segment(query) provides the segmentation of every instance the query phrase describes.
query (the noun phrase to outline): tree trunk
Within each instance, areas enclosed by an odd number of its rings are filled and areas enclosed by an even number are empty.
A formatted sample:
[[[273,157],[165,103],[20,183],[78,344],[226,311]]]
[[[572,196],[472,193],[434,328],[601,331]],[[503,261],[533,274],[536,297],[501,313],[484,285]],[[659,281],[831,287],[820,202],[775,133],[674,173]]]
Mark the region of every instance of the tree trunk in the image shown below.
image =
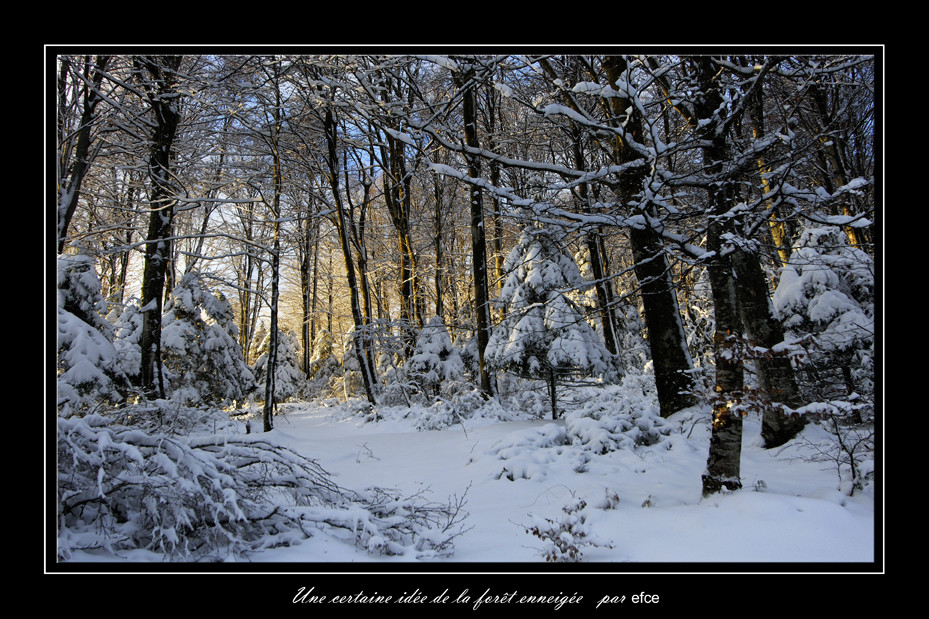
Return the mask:
[[[743,362],[741,356],[742,336],[735,277],[731,261],[722,240],[723,234],[732,226],[720,218],[709,225],[707,236],[707,249],[713,255],[707,267],[713,297],[715,325],[714,341],[715,385],[715,397],[713,401],[711,438],[706,471],[703,476],[703,495],[707,496],[725,489],[736,490],[741,488],[740,467],[742,432],[742,414],[738,407],[743,395],[744,383]],[[710,189],[710,206],[714,215],[722,215],[728,211],[730,201],[726,187],[717,186]],[[705,157],[712,161],[722,161],[710,151],[718,151],[718,147],[705,149]]]
[[[281,196],[283,188],[283,174],[280,150],[280,137],[283,127],[283,115],[280,84],[279,64],[275,63],[273,67],[274,71],[274,92],[275,98],[272,114],[273,121],[268,142],[271,151],[273,192],[271,208],[273,221],[273,244],[271,254],[271,289],[269,343],[269,349],[266,367],[265,400],[263,410],[263,428],[266,433],[273,428],[273,416],[276,405],[275,386],[280,334],[278,324],[279,283],[280,279],[280,256]]]
[[[695,98],[693,114],[686,119],[703,144],[702,151],[706,174],[713,179],[707,187],[708,207],[707,249],[710,257],[707,267],[713,297],[715,325],[714,342],[714,360],[716,375],[712,417],[712,431],[706,470],[702,478],[704,497],[723,490],[741,489],[740,468],[742,429],[742,413],[739,406],[744,391],[744,376],[742,355],[743,337],[736,278],[731,258],[733,247],[725,245],[724,236],[735,231],[733,221],[727,215],[735,201],[731,179],[719,176],[723,173],[723,163],[729,159],[728,138],[716,114],[721,105],[721,97],[715,83],[715,66],[709,57],[697,57],[693,62],[700,95]]]
[[[791,249],[785,223],[779,219],[779,209],[775,206],[769,206],[768,229],[782,266],[789,261]],[[763,91],[759,88],[749,96],[747,108],[752,124],[753,139],[760,140],[766,135],[763,104]],[[768,173],[770,169],[763,157],[758,157],[757,164],[762,193],[766,195],[769,191]]]
[[[612,302],[609,285],[601,258],[599,236],[595,229],[589,229],[585,235],[585,240],[590,258],[590,265],[595,284],[603,336],[606,348],[611,354],[616,355],[619,350],[616,335],[616,323],[612,307]],[[575,131],[573,137],[572,144],[575,166],[578,170],[586,169],[586,161],[582,151],[579,131]],[[578,186],[578,197],[582,212],[586,214],[591,214],[588,183],[584,182]]]
[[[360,285],[360,292],[362,303],[362,316],[364,324],[363,334],[365,351],[370,378],[373,386],[378,383],[377,376],[374,370],[375,365],[369,329],[373,315],[370,289],[368,277],[368,265],[367,250],[365,242],[365,227],[367,210],[370,200],[371,181],[366,176],[362,179],[363,195],[357,227],[355,222],[354,213],[355,207],[352,201],[350,191],[346,191],[346,200],[348,204],[348,216],[346,224],[351,234],[351,239],[358,256],[357,262],[358,266],[357,279]],[[347,160],[343,159],[345,171],[346,187],[349,188],[349,180]]]
[[[150,219],[146,238],[141,299],[141,308],[143,324],[140,339],[141,352],[140,385],[146,396],[165,397],[161,364],[161,322],[165,281],[171,245],[171,234],[175,201],[172,177],[172,148],[180,117],[176,91],[176,73],[182,57],[137,57],[133,60],[139,68],[145,70],[152,79],[143,83],[154,117],[154,125],[150,148],[149,164],[150,188]]]
[[[444,282],[445,278],[444,269],[443,240],[443,211],[445,207],[442,188],[439,175],[433,175],[433,184],[435,208],[434,214],[435,222],[434,240],[435,262],[435,315],[444,319]]]
[[[77,206],[83,180],[86,175],[93,157],[90,153],[90,132],[96,118],[95,111],[98,104],[104,99],[99,91],[110,56],[98,56],[91,69],[89,56],[85,61],[83,79],[90,81],[81,88],[83,95],[83,108],[77,131],[75,150],[73,160],[67,170],[63,169],[66,162],[59,162],[60,169],[59,174],[59,196],[57,230],[57,250],[59,254],[64,251],[68,228]],[[62,62],[62,73],[70,66],[70,59],[64,58]],[[65,85],[62,78],[59,82],[60,95],[63,96]],[[59,118],[62,133],[68,130],[63,125],[63,118]],[[60,140],[71,140],[63,135],[58,135]],[[65,111],[60,109],[59,114],[63,117]]]
[[[472,182],[469,186],[470,204],[474,298],[477,328],[478,360],[482,394],[488,397],[493,395],[490,375],[485,362],[485,352],[489,339],[490,322],[485,231],[481,188]],[[475,149],[479,148],[476,125],[477,121],[474,70],[469,67],[462,73],[456,75],[457,87],[463,90],[463,117],[465,140],[468,147]],[[473,179],[478,179],[482,176],[479,155],[466,153],[469,176]]]
[[[399,260],[399,293],[401,305],[400,318],[405,331],[404,338],[407,356],[411,355],[415,344],[415,329],[422,327],[423,322],[421,301],[416,269],[416,263],[410,231],[410,211],[411,207],[410,180],[407,172],[403,142],[388,133],[385,140],[387,147],[381,146],[382,164],[384,168],[384,197],[397,237]]]
[[[630,229],[629,236],[635,262],[635,272],[640,286],[645,320],[654,368],[657,393],[662,417],[666,417],[695,403],[691,374],[692,363],[683,330],[678,303],[670,274],[670,268],[660,235],[647,223],[652,214],[647,204],[641,204],[634,208],[643,215],[644,227]],[[616,121],[624,119],[626,135],[639,142],[642,134],[641,120],[635,111],[627,118],[626,110],[631,107],[631,102],[621,97],[613,97],[609,102]],[[621,200],[628,209],[634,201],[639,200],[646,171],[643,166],[626,172],[620,180]],[[611,84],[615,84],[626,69],[626,60],[620,57],[606,57],[602,63]],[[613,157],[618,164],[630,163],[639,157],[626,140],[617,137]]]
[[[779,404],[795,409],[803,405],[793,367],[788,357],[773,353],[771,349],[784,341],[783,327],[775,315],[769,299],[767,282],[757,254],[738,248],[730,255],[737,284],[737,292],[741,318],[749,345],[761,347],[768,350],[755,360],[760,390],[767,401],[763,409],[761,434],[766,448],[776,447],[785,443],[802,430],[805,424],[805,417],[795,413],[785,413]]]
[[[556,389],[557,385],[555,367],[549,367],[548,378],[552,418],[554,420],[558,419],[557,397],[557,393]]]
[[[328,177],[335,205],[337,229],[343,254],[350,293],[350,302],[354,325],[353,342],[355,352],[361,372],[363,385],[368,402],[373,406],[377,403],[374,395],[372,371],[368,364],[368,357],[363,338],[364,324],[353,260],[351,254],[351,247],[346,227],[339,187],[338,160],[336,149],[337,137],[337,128],[331,105],[325,111],[324,125],[328,151],[328,160],[329,170]]]

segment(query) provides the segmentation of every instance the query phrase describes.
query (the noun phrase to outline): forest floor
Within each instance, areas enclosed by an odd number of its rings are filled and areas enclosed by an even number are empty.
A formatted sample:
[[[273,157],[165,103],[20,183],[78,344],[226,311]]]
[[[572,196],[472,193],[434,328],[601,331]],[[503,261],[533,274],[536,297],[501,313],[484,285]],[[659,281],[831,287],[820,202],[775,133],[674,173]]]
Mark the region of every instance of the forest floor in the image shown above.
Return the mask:
[[[819,453],[834,440],[820,424],[809,424],[801,435],[778,449],[761,448],[759,418],[745,417],[740,491],[706,498],[701,497],[701,473],[705,470],[709,439],[708,414],[694,407],[670,417],[673,431],[654,444],[600,454],[555,440],[565,422],[515,415],[511,420],[475,416],[441,430],[417,430],[417,407],[379,407],[377,422],[358,413],[358,406],[332,400],[324,402],[283,404],[268,438],[318,462],[341,487],[356,491],[373,487],[394,489],[404,497],[419,495],[436,503],[464,503],[462,527],[450,556],[423,559],[412,552],[399,556],[372,555],[325,529],[298,544],[251,553],[247,560],[256,563],[316,564],[390,562],[541,563],[552,541],[528,533],[535,524],[554,523],[554,529],[574,527],[572,547],[580,552],[579,560],[592,563],[681,564],[693,563],[824,564],[874,563],[875,559],[875,486],[873,481],[850,496],[842,490],[835,463]],[[160,557],[141,551],[123,554],[122,561],[161,561]],[[114,561],[114,556],[79,553],[77,561]],[[568,514],[579,498],[587,506]]]
[[[340,406],[292,403],[276,421],[273,432],[281,443],[319,461],[339,485],[351,489],[378,486],[396,489],[405,495],[427,490],[432,500],[444,502],[450,497],[466,498],[468,515],[449,562],[542,562],[545,542],[526,532],[537,520],[566,521],[564,509],[576,499],[584,500],[588,536],[577,543],[584,562],[707,563],[727,562],[774,563],[868,563],[875,560],[875,500],[873,483],[849,497],[841,491],[835,462],[819,461],[817,445],[831,439],[820,425],[809,424],[802,435],[779,449],[764,450],[760,441],[760,420],[749,415],[745,421],[742,458],[742,491],[708,498],[701,496],[701,474],[705,468],[709,437],[707,421],[694,410],[680,412],[671,419],[680,430],[651,446],[594,455],[569,445],[545,446],[545,438],[561,421],[530,419],[504,422],[478,418],[438,431],[417,431],[410,422],[409,409],[386,409],[380,422],[363,421]],[[251,558],[256,561],[325,562],[410,561],[413,557],[372,557],[336,539],[317,536],[297,546],[266,551]]]

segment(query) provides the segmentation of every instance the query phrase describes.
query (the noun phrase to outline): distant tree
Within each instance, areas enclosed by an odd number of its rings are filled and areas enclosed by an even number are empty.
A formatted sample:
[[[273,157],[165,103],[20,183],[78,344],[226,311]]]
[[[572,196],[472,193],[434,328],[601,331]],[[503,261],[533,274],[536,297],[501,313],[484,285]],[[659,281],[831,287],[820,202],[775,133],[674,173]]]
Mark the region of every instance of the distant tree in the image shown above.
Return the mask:
[[[311,353],[309,357],[307,375],[311,378],[315,377],[322,369],[326,365],[330,362],[336,360],[335,351],[335,341],[331,333],[327,329],[322,329],[317,335],[312,345]]]
[[[492,330],[487,349],[487,360],[492,368],[509,371],[525,378],[545,380],[548,384],[553,419],[557,417],[557,383],[569,376],[585,376],[602,375],[612,367],[612,356],[587,320],[584,312],[571,297],[571,292],[586,285],[575,261],[561,246],[560,235],[550,228],[533,226],[524,230],[504,264],[504,271],[507,275],[500,297],[503,308],[503,320]]]
[[[275,367],[273,404],[290,400],[300,396],[304,392],[306,385],[306,377],[300,369],[298,346],[298,338],[293,332],[279,331],[278,336],[277,363]],[[257,381],[261,385],[266,385],[271,337],[269,332],[258,348],[259,356],[252,368]]]
[[[137,383],[140,370],[141,357],[140,340],[142,328],[142,315],[139,310],[138,298],[133,298],[120,309],[111,311],[110,317],[114,331],[114,346],[116,350],[118,361],[122,370],[133,382]]]
[[[461,380],[464,373],[464,364],[457,349],[453,347],[450,337],[442,319],[437,316],[430,319],[420,332],[412,355],[405,365],[409,377],[427,393],[431,396],[437,396],[444,384]]]

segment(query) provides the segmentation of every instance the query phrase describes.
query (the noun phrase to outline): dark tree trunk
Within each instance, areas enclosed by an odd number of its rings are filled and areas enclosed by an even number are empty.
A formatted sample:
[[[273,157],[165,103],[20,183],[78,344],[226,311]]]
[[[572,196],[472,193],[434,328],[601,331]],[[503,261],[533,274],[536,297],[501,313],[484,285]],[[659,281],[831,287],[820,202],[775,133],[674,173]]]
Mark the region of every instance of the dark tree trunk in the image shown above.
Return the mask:
[[[611,354],[616,355],[619,350],[616,335],[616,323],[613,311],[612,296],[601,256],[601,246],[598,231],[590,228],[585,235],[585,240],[590,258],[590,265],[595,284],[603,336],[606,348]],[[576,129],[573,136],[572,145],[575,167],[580,170],[586,169],[586,162],[582,149],[580,132]],[[591,214],[588,183],[584,182],[578,186],[578,198],[583,214]]]
[[[549,367],[548,378],[548,385],[550,397],[552,419],[555,420],[558,418],[557,398],[557,387],[556,372],[554,367]]]
[[[354,323],[353,344],[361,372],[363,385],[368,401],[372,406],[376,404],[373,388],[374,383],[372,369],[368,364],[368,356],[365,347],[364,332],[364,322],[353,260],[351,254],[351,247],[345,221],[339,187],[337,145],[337,128],[331,105],[325,111],[324,125],[328,151],[329,181],[335,203],[337,229],[343,254],[350,293],[350,304]]]
[[[768,350],[755,360],[760,390],[767,401],[763,408],[761,433],[765,447],[770,448],[784,444],[802,430],[805,424],[805,417],[795,413],[785,413],[778,404],[794,409],[804,405],[790,359],[785,356],[774,354],[771,349],[784,341],[783,327],[773,313],[768,294],[767,282],[757,254],[739,249],[732,253],[731,258],[736,279],[741,319],[749,345],[761,347]]]
[[[182,57],[136,57],[135,62],[137,68],[146,72],[152,78],[143,82],[154,117],[154,127],[151,141],[149,161],[150,191],[150,217],[145,248],[141,302],[143,324],[140,338],[141,354],[140,378],[142,391],[148,396],[164,397],[165,393],[161,368],[161,323],[165,280],[171,248],[171,237],[175,200],[172,177],[172,148],[180,117],[176,90],[176,72]]]
[[[410,230],[411,203],[411,193],[410,178],[407,172],[404,142],[388,133],[385,137],[385,145],[381,146],[382,165],[384,169],[384,199],[397,235],[399,259],[399,273],[400,319],[405,330],[404,337],[407,357],[412,354],[416,338],[415,329],[423,326],[423,310],[416,269],[416,262]]]
[[[493,393],[490,377],[485,361],[485,352],[489,339],[489,330],[490,326],[486,247],[482,194],[480,187],[473,183],[469,185],[470,203],[474,299],[477,328],[478,358],[481,389],[485,397],[491,397]],[[456,76],[458,88],[463,90],[463,117],[465,140],[468,147],[474,149],[479,148],[476,123],[477,119],[474,74],[473,68],[469,68]],[[480,159],[478,155],[467,153],[466,160],[468,164],[469,176],[473,179],[479,179],[481,175]]]
[[[280,332],[278,325],[279,284],[280,278],[280,259],[281,197],[283,189],[283,175],[280,138],[283,127],[283,115],[280,85],[279,63],[273,64],[274,90],[275,99],[272,114],[273,121],[268,142],[272,158],[272,173],[273,191],[271,208],[273,221],[273,243],[271,253],[271,285],[269,347],[266,369],[265,400],[263,410],[263,428],[266,433],[273,428],[273,416],[276,406],[276,374],[278,359]]]
[[[372,337],[369,331],[372,315],[371,293],[368,276],[368,259],[365,235],[365,228],[367,208],[370,202],[371,182],[366,175],[362,177],[363,195],[357,226],[354,217],[355,206],[352,201],[350,191],[346,191],[346,200],[349,206],[346,224],[351,234],[351,241],[358,255],[357,263],[358,269],[356,278],[360,285],[360,291],[362,306],[362,316],[365,327],[363,330],[364,348],[369,369],[369,375],[373,386],[377,384],[377,376],[375,371],[374,352],[371,343]],[[346,186],[349,187],[349,178],[347,160],[343,159],[345,171]]]
[[[671,280],[670,267],[660,236],[647,222],[652,215],[648,204],[639,204],[635,209],[643,215],[644,227],[631,229],[629,235],[635,261],[635,272],[640,285],[645,321],[655,374],[657,393],[662,417],[666,417],[696,403],[690,371],[692,363],[683,330],[676,294]],[[618,164],[634,162],[639,156],[629,144],[626,139],[641,140],[642,131],[641,120],[635,111],[627,118],[626,110],[632,105],[627,99],[613,97],[610,102],[616,121],[624,120],[627,139],[617,138],[614,158]],[[646,172],[644,167],[628,170],[620,180],[621,199],[628,208],[639,199]],[[614,85],[626,69],[626,60],[619,57],[606,57],[603,65],[610,83]]]
[[[435,315],[444,319],[444,282],[445,278],[444,267],[443,236],[443,211],[445,207],[442,188],[439,175],[433,175],[433,184],[435,207],[434,217],[435,221],[434,243],[435,257],[435,294],[436,298],[435,309]]]

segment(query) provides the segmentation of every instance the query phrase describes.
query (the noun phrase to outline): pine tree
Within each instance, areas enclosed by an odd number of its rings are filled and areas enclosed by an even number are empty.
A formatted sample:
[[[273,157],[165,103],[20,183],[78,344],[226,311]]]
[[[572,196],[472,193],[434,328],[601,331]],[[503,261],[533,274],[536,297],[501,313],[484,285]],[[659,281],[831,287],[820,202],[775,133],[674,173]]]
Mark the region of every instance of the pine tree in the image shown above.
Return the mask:
[[[421,330],[412,355],[406,365],[408,375],[425,392],[433,396],[438,395],[442,385],[461,380],[464,373],[464,363],[457,349],[453,347],[449,334],[441,317],[435,315]]]
[[[611,367],[611,356],[598,336],[587,321],[583,311],[572,299],[572,292],[584,287],[585,283],[574,260],[562,247],[554,230],[542,227],[531,227],[524,230],[504,264],[504,271],[508,274],[500,295],[504,318],[492,331],[487,350],[487,359],[493,368],[512,372],[522,377],[547,381],[551,400],[553,418],[557,418],[557,383],[569,376],[603,375]]]
[[[162,321],[161,343],[166,379],[173,399],[187,403],[218,402],[243,399],[252,387],[255,378],[245,362],[237,338],[238,334],[231,306],[225,298],[204,289],[200,274],[193,272],[184,275],[171,294]]]
[[[305,375],[300,370],[299,365],[298,340],[296,334],[278,330],[278,351],[274,379],[274,403],[291,400],[301,395],[306,387]],[[257,349],[259,356],[252,368],[258,387],[258,393],[263,397],[269,355],[270,341],[270,333],[268,333],[261,344]]]
[[[57,381],[58,392],[57,405],[62,416],[89,410],[102,403],[122,401],[129,387],[129,381],[119,366],[116,352],[112,342],[112,327],[101,314],[105,305],[92,259],[85,255],[59,256],[57,264]]]
[[[111,319],[114,331],[114,347],[116,351],[118,362],[123,372],[134,382],[138,382],[140,372],[141,356],[140,339],[141,335],[143,318],[139,308],[138,298],[133,298],[119,311],[114,310],[111,314]]]
[[[819,392],[811,395],[821,399],[868,393],[873,389],[874,301],[873,261],[865,252],[849,244],[845,233],[837,227],[818,227],[806,230],[801,234],[788,264],[784,266],[773,299],[774,306],[787,331],[788,337],[797,340],[806,338],[804,345],[810,355],[800,367],[810,379],[808,388],[815,388]]]

